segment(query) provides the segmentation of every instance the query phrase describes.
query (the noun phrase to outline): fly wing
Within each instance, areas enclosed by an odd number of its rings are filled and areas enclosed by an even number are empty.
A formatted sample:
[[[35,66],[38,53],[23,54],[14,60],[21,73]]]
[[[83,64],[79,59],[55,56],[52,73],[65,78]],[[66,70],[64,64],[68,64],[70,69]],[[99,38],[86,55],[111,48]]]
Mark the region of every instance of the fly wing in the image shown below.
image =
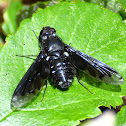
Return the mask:
[[[16,108],[21,107],[27,103],[35,97],[33,96],[36,96],[40,91],[40,90],[45,83],[50,73],[50,69],[47,59],[46,61],[46,57],[42,51],[41,51],[36,59],[27,71],[19,83],[13,94],[11,102],[11,106]]]
[[[99,80],[103,82],[108,83],[115,85],[120,85],[124,83],[124,80],[120,73],[119,73],[115,70],[109,66],[102,62],[97,60],[94,58],[83,53],[79,51],[78,51],[70,46],[66,45],[66,51],[68,52],[72,62],[75,66],[76,68],[81,70],[85,72]]]

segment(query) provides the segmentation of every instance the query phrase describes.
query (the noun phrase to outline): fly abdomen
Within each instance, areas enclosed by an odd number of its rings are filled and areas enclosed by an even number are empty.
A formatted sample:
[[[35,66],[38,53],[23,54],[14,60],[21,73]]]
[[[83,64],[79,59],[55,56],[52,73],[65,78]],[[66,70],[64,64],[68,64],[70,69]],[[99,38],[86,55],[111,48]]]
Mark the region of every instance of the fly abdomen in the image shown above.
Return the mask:
[[[52,80],[54,83],[55,84],[59,86],[61,87],[59,88],[68,88],[71,84],[73,80],[75,75],[75,71],[74,66],[70,63],[68,58],[64,55],[61,55],[63,56],[56,58],[58,59],[53,60],[51,67],[51,76]]]

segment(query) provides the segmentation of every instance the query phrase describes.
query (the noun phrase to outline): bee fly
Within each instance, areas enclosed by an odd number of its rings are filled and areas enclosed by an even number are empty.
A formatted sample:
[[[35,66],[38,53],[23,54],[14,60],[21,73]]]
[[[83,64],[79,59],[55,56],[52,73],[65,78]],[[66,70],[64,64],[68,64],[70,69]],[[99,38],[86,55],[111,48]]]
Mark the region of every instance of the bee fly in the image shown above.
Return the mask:
[[[43,28],[40,33],[39,38],[40,43],[41,41],[41,50],[39,54],[35,60],[25,74],[19,83],[13,94],[11,102],[11,105],[16,108],[21,107],[27,103],[35,97],[40,91],[40,90],[45,83],[49,76],[50,76],[53,82],[56,86],[58,86],[63,89],[70,87],[75,75],[75,68],[76,68],[87,73],[97,79],[103,82],[115,85],[120,85],[124,83],[124,80],[121,75],[115,70],[109,66],[102,62],[97,60],[94,58],[89,56],[84,53],[81,52],[62,42],[61,38],[60,38],[56,35],[56,31],[54,28],[48,27],[43,27]]]

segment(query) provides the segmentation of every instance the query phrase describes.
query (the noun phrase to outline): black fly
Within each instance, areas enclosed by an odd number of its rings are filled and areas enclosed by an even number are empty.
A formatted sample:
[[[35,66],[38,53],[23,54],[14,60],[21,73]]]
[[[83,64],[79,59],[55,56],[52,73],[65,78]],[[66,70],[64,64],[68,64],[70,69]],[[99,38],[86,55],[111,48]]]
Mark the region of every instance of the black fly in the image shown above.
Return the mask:
[[[39,38],[39,39],[41,43],[41,50],[39,54],[36,59],[25,74],[19,83],[13,94],[11,102],[12,106],[16,108],[21,107],[27,103],[34,98],[34,96],[38,94],[48,78],[50,76],[54,84],[58,86],[63,89],[66,88],[70,87],[75,75],[75,68],[76,68],[85,72],[99,80],[103,82],[108,83],[115,85],[120,85],[124,83],[124,81],[121,75],[115,70],[109,66],[79,51],[78,51],[70,46],[69,46],[62,42],[61,38],[58,37],[54,28],[47,27],[43,27],[43,28],[40,33]]]

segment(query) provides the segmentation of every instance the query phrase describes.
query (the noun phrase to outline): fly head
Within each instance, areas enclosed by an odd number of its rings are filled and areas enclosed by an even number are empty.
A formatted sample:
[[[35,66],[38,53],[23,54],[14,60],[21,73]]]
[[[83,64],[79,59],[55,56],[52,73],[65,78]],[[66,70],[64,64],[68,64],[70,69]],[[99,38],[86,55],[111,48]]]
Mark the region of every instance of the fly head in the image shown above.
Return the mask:
[[[43,27],[43,28],[40,32],[39,39],[41,43],[45,42],[43,41],[51,37],[55,37],[56,35],[56,30],[55,29],[48,26],[47,27]]]

